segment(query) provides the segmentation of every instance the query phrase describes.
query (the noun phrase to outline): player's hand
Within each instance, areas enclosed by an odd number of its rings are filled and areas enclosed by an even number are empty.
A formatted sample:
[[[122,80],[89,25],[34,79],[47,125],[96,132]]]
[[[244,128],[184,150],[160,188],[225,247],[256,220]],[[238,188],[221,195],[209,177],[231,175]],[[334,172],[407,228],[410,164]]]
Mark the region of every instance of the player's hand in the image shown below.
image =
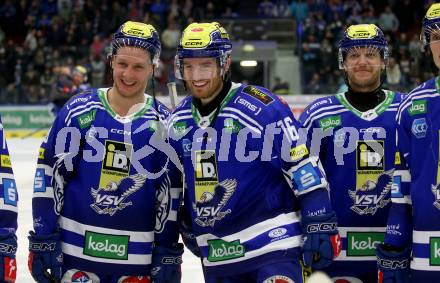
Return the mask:
[[[391,246],[382,244],[378,244],[376,248],[377,261],[378,275],[378,283],[405,283],[409,282],[410,272],[409,268],[410,264],[410,248],[398,249]]]
[[[0,282],[15,282],[17,269],[15,256],[17,248],[17,242],[16,237],[13,233],[7,232],[4,234],[0,234]]]
[[[181,277],[181,268],[183,249],[183,244],[179,243],[175,243],[172,247],[158,246],[153,249],[152,257],[152,261],[151,276],[152,283],[180,283]]]
[[[183,212],[183,208],[182,208],[180,213],[181,217],[179,221],[179,230],[183,241],[185,245],[195,256],[199,257],[201,256],[199,247],[198,246],[196,239],[196,237],[192,229],[191,224],[191,220],[184,216],[187,215]]]
[[[31,231],[28,237],[29,241],[29,250],[28,267],[34,279],[39,283],[46,283],[57,282],[61,279],[62,273],[62,252],[61,248],[60,235],[56,233],[48,235],[38,235]]]
[[[303,260],[305,267],[310,267],[313,269],[321,269],[330,265],[334,258],[338,256],[342,249],[341,240],[337,228],[337,221],[335,213],[331,213],[315,216],[306,216],[302,218],[302,227],[305,238],[303,248]]]

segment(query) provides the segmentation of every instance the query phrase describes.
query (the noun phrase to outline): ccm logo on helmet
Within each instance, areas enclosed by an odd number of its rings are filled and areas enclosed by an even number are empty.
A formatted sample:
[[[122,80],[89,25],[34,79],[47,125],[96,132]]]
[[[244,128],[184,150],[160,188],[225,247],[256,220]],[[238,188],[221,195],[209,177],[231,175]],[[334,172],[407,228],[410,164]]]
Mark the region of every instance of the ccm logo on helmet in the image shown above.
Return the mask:
[[[202,46],[203,44],[202,42],[196,41],[191,42],[191,41],[189,42],[185,42],[184,45],[187,46]]]

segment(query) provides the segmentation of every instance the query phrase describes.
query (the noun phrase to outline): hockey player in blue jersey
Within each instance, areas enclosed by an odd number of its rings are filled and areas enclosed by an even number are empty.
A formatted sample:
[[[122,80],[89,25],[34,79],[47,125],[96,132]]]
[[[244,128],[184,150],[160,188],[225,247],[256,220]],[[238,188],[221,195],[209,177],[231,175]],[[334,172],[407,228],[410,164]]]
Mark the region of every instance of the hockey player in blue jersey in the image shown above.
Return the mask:
[[[309,157],[308,150],[298,133],[298,125],[289,107],[266,89],[258,86],[233,83],[230,79],[231,54],[232,46],[226,30],[217,23],[193,23],[183,31],[175,59],[176,77],[182,80],[190,95],[181,102],[170,117],[167,125],[171,142],[182,162],[185,181],[181,230],[184,241],[193,252],[201,257],[206,283],[259,282],[303,282],[303,271],[300,263],[303,231],[306,239],[303,248],[305,266],[327,266],[340,250],[336,219],[328,198],[327,183],[318,158]]]
[[[183,245],[178,243],[177,210],[180,202],[181,190],[170,185],[177,175],[167,169],[170,163],[164,151],[154,149],[154,142],[158,141],[164,129],[163,122],[169,114],[167,109],[150,95],[144,93],[148,82],[152,77],[160,52],[159,36],[153,26],[143,23],[128,21],[121,26],[113,36],[110,59],[114,82],[112,87],[89,90],[77,95],[68,101],[58,114],[46,139],[41,145],[35,177],[32,209],[34,228],[29,237],[29,267],[33,277],[38,282],[97,282],[106,283],[139,282],[175,283],[180,282],[181,273],[180,268]]]
[[[396,165],[392,195],[392,205],[388,219],[387,230],[384,245],[379,246],[377,251],[379,274],[379,282],[383,283],[406,282],[439,282],[440,274],[440,142],[440,78],[437,76],[423,83],[408,94],[400,104],[397,114],[397,151],[395,161]],[[421,38],[425,47],[429,46],[436,66],[440,69],[440,3],[435,3],[430,6],[423,20]]]
[[[0,191],[0,216],[0,282],[15,282],[17,272],[17,268],[15,256],[17,249],[17,240],[16,236],[17,224],[17,213],[18,195],[7,144],[5,138],[3,125],[0,118],[0,139],[3,143],[0,147],[0,177],[1,175]]]
[[[387,42],[381,30],[372,23],[348,26],[339,45],[339,66],[343,71],[348,91],[316,100],[302,113],[300,120],[312,143],[312,150],[320,157],[329,182],[331,201],[337,216],[343,249],[341,253],[329,267],[324,270],[334,279],[344,279],[350,282],[376,282],[376,267],[375,244],[383,242],[389,208],[395,146],[395,117],[401,94],[383,89],[382,85],[389,54]]]

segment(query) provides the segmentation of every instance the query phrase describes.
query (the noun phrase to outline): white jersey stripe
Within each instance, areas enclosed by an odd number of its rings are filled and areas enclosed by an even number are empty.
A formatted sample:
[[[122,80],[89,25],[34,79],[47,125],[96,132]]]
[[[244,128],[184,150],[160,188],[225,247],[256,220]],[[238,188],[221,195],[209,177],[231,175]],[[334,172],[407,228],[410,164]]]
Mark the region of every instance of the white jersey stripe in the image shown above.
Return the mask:
[[[62,229],[64,229],[74,233],[79,234],[84,236],[86,231],[96,232],[106,234],[130,236],[130,242],[142,242],[146,243],[153,242],[154,238],[154,231],[148,232],[139,232],[124,230],[105,228],[96,226],[88,225],[75,221],[63,216],[59,216],[59,223]]]
[[[245,242],[254,238],[258,235],[265,233],[271,230],[279,227],[285,225],[296,223],[300,221],[299,212],[292,212],[287,214],[281,214],[275,217],[256,224],[243,230],[233,234],[221,238],[226,241],[232,241],[238,239],[242,242]],[[217,239],[219,238],[215,235],[209,234],[204,234],[197,237],[197,242],[199,246],[208,246],[208,240]]]
[[[230,107],[226,107],[222,110],[225,111],[222,113],[230,111],[233,112],[254,125],[255,126],[261,130],[263,130],[263,126],[249,116],[244,113],[241,111],[237,109]]]

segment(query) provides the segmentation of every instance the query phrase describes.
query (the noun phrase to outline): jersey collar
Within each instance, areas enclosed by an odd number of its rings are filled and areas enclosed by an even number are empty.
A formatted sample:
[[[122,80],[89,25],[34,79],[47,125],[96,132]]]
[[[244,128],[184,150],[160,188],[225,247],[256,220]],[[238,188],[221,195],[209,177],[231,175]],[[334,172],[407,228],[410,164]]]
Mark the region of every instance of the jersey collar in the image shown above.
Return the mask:
[[[108,95],[109,88],[102,88],[98,89],[98,96],[105,109],[113,118],[122,123],[127,122],[133,121],[138,118],[145,114],[151,108],[153,104],[153,100],[150,96],[146,94],[144,95],[145,97],[143,105],[139,110],[135,112],[125,116],[121,116],[114,111],[111,107],[108,101],[107,95]]]
[[[360,111],[353,106],[349,102],[345,96],[345,93],[339,93],[334,96],[340,101],[340,103],[344,106],[354,114],[362,119],[367,121],[371,121],[373,120],[383,113],[390,105],[393,102],[395,94],[394,92],[387,90],[383,90],[385,94],[385,99],[379,104],[374,108],[366,111],[364,112]]]

